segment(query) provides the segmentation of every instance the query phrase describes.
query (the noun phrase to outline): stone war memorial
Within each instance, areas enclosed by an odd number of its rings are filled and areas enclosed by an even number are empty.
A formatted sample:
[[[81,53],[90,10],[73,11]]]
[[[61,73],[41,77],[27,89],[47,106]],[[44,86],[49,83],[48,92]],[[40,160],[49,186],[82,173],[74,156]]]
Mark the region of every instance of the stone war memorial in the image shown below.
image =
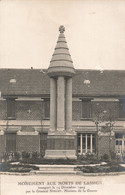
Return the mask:
[[[0,69],[0,89],[1,93],[0,102],[0,162],[6,156],[8,159],[18,153],[21,155],[24,152],[31,154],[35,152],[39,154],[42,154],[44,159],[76,159],[80,156],[93,155],[100,159],[105,155],[111,156],[116,155],[124,157],[125,153],[125,70],[86,70],[83,63],[83,69],[75,69],[69,50],[65,36],[65,26],[59,26],[59,35],[56,46],[49,65],[47,69]]]
[[[47,148],[45,154],[45,158],[66,158],[64,157],[72,158],[76,158],[75,141],[76,134],[75,131],[72,131],[72,77],[73,77],[75,73],[75,68],[74,70],[73,64],[69,51],[66,40],[64,34],[65,28],[61,25],[59,29],[60,33],[54,53],[50,62],[50,65],[48,69],[48,75],[50,78],[50,129],[48,133],[47,140]]]

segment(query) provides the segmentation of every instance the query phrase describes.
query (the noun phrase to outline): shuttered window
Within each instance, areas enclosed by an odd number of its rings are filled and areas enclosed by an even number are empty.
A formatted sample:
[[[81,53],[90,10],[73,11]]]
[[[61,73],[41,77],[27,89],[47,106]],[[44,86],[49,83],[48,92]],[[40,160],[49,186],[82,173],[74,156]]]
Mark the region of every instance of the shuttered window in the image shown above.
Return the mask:
[[[16,150],[16,133],[7,133],[6,136],[6,152],[15,152]]]
[[[7,118],[15,118],[15,99],[7,99]]]
[[[82,103],[82,118],[87,118],[85,119],[91,118],[91,101],[89,100],[83,100]]]

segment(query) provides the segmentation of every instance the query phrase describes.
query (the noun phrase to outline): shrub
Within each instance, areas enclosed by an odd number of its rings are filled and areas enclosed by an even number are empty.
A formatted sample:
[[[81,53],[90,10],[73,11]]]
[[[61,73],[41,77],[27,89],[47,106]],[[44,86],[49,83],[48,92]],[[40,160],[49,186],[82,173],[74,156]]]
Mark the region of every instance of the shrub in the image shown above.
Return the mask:
[[[86,160],[86,155],[82,154],[80,155],[78,155],[77,159],[80,160]]]
[[[34,160],[39,158],[39,154],[36,152],[32,152],[32,159]]]
[[[30,158],[30,153],[29,153],[25,151],[23,151],[22,154],[22,159],[28,163],[28,162]]]
[[[101,160],[104,161],[109,161],[109,155],[107,154],[103,154],[105,155],[101,156]]]
[[[0,164],[0,171],[8,171],[10,166],[11,165],[7,162]]]
[[[124,164],[125,162],[125,156],[122,157]]]
[[[8,163],[3,163],[1,164],[0,165],[0,171],[2,171],[7,172],[5,171],[10,172],[30,172],[32,170],[39,170],[39,168],[35,166],[31,165],[33,166],[29,165],[22,165],[20,164],[16,165]]]
[[[122,156],[118,154],[116,154],[116,158],[117,162],[121,163],[123,161],[124,163],[124,160]]]
[[[14,153],[15,161],[19,161],[20,157],[20,153],[16,152]]]
[[[97,159],[97,155],[96,154],[88,153],[87,154],[83,154],[78,156],[78,159],[81,160],[96,160]]]
[[[114,160],[116,159],[116,153],[115,152],[111,152],[111,159]]]
[[[79,170],[83,172],[84,173],[99,173],[114,172],[120,172],[125,171],[125,168],[121,166],[117,163],[111,164],[113,163],[108,163],[105,165],[97,165],[92,167],[90,166],[81,166],[83,167],[79,166],[81,167],[77,166],[78,167],[74,170]]]
[[[86,155],[86,159],[91,160],[97,159],[96,155],[91,153],[87,153]]]

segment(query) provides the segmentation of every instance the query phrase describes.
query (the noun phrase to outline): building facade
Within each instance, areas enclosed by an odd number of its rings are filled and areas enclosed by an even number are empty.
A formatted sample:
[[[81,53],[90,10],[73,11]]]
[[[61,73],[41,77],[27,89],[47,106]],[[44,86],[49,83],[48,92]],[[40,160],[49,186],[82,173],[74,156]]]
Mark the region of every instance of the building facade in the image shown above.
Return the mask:
[[[97,155],[100,159],[102,155],[114,153],[124,156],[125,150],[125,71],[105,70],[79,70],[74,68],[67,44],[64,34],[65,28],[61,25],[59,29],[60,32],[56,46],[50,62],[50,66],[47,70],[23,69],[0,69],[0,89],[1,93],[0,104],[0,156],[6,153],[22,152],[25,151],[30,153],[34,152],[43,153],[45,158],[71,158],[75,159],[78,155],[93,154]]]

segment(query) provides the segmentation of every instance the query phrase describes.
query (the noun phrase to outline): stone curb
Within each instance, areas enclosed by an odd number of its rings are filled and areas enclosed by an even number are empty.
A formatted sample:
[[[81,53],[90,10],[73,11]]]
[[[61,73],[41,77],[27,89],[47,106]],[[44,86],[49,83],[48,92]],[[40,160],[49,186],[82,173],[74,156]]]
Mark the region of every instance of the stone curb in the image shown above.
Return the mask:
[[[0,172],[0,175],[21,175],[19,176],[27,175],[31,175],[30,172],[26,173],[13,172]]]
[[[81,171],[75,171],[74,175],[85,176],[111,176],[124,175],[125,173],[125,172],[116,172],[102,173],[84,173]],[[39,172],[41,173],[37,172],[33,173],[30,172],[26,173],[12,172],[0,172],[0,175],[14,175],[17,176],[15,175],[19,176],[17,175],[21,176],[30,175],[28,176],[39,175],[43,175],[47,174],[47,175],[50,174],[50,175],[55,174],[53,173],[48,173],[48,170],[47,173],[43,172],[45,173]],[[56,174],[57,174],[61,175],[59,173],[55,173]]]
[[[123,175],[125,174],[125,172],[112,172],[98,173],[84,173],[81,171],[76,171],[76,175],[87,176],[110,176]]]

